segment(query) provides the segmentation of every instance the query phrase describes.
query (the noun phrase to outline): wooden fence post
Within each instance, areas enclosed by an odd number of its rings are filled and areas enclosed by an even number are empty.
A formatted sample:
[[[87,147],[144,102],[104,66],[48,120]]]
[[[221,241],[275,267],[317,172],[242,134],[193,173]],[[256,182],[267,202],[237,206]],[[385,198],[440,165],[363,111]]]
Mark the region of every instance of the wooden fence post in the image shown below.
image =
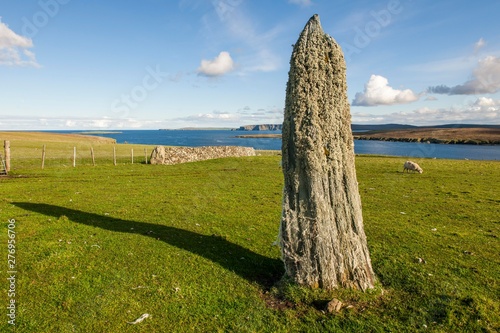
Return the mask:
[[[95,166],[95,159],[93,147],[91,145],[91,155],[93,166]]]
[[[73,167],[76,167],[76,147],[74,147],[73,152]]]
[[[113,146],[113,163],[115,167],[117,165],[116,160],[116,146]]]
[[[144,150],[145,158],[145,164],[148,164],[147,151],[146,147]]]
[[[3,142],[3,146],[5,154],[5,172],[9,172],[10,170],[10,141],[6,140]]]
[[[46,145],[43,145],[42,152],[42,163],[41,168],[44,169],[45,162],[46,150]]]
[[[132,147],[131,152],[131,163],[134,164],[134,152]]]

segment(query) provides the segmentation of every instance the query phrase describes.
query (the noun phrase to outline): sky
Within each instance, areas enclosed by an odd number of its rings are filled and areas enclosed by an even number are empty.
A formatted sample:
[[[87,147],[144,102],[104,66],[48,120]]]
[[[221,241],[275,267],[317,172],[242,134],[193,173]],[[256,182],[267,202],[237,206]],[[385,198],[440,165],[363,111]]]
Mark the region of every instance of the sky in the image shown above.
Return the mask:
[[[310,17],[318,13],[325,32],[334,38],[343,50],[346,61],[348,93],[353,124],[373,124],[394,123],[416,125],[434,125],[459,123],[500,124],[500,1],[496,0],[152,0],[26,0],[18,1],[0,0],[0,130],[97,130],[178,128],[191,127],[238,127],[243,125],[282,123],[291,49]]]

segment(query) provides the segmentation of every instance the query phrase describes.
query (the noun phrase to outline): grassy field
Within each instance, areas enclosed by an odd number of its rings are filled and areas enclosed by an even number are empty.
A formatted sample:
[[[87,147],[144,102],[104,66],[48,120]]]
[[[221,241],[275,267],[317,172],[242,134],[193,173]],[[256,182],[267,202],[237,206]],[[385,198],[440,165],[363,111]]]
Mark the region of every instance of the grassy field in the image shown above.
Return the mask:
[[[148,152],[147,157],[149,160],[149,155],[154,147],[149,145],[127,144],[116,144],[114,139],[96,136],[73,134],[62,134],[38,132],[0,132],[0,141],[3,149],[3,140],[9,140],[11,149],[13,171],[20,170],[41,168],[43,147],[45,146],[45,168],[56,168],[72,166],[73,164],[74,149],[76,149],[76,166],[93,165],[91,151],[91,147],[94,152],[94,162],[98,165],[114,165],[113,153],[115,154],[117,164],[130,164],[132,161],[132,149],[135,163],[144,163],[146,159],[145,150]]]
[[[0,326],[2,332],[13,331],[7,322],[8,288],[8,221],[15,220],[15,268],[16,332],[495,332],[500,331],[500,191],[500,166],[499,162],[418,159],[424,174],[402,174],[403,158],[359,156],[356,161],[366,232],[374,269],[379,281],[377,289],[367,294],[345,291],[327,292],[296,287],[280,280],[283,270],[278,248],[271,246],[277,235],[281,210],[282,180],[279,155],[223,159],[169,166],[130,164],[125,159],[115,167],[103,155],[95,167],[86,162],[74,168],[68,163],[57,162],[40,169],[38,156],[31,159],[15,152],[37,150],[41,142],[11,141],[13,170],[10,176],[0,178],[1,255],[3,259],[0,304],[4,312]],[[345,304],[337,315],[323,312],[324,304],[335,296]],[[66,160],[66,149],[74,144],[70,143],[53,143],[52,150]],[[129,324],[146,312],[150,317],[135,325]],[[117,149],[130,152],[130,145],[118,145]],[[107,152],[112,145],[102,143],[100,147]],[[80,142],[82,148],[88,147],[89,142]]]

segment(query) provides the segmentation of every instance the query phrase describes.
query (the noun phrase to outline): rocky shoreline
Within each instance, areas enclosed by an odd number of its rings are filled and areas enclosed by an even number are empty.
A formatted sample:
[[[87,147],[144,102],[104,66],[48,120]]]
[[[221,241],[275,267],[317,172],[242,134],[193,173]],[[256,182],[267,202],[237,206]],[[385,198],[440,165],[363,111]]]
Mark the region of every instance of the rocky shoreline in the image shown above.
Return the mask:
[[[410,142],[423,143],[446,144],[458,144],[481,145],[496,145],[500,144],[500,140],[491,140],[465,139],[449,139],[427,138],[422,138],[400,137],[375,137],[354,135],[354,140],[372,140],[379,141],[402,142]]]

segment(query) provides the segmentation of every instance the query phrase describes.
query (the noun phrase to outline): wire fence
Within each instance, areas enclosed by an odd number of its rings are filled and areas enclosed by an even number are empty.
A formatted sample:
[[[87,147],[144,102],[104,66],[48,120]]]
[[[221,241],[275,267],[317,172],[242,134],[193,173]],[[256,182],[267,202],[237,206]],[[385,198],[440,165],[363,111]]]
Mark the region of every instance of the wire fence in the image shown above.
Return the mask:
[[[154,146],[140,145],[112,144],[104,144],[92,145],[88,144],[56,143],[44,143],[25,145],[17,145],[14,140],[10,145],[9,152],[4,148],[3,156],[4,162],[10,162],[10,171],[14,171],[28,169],[43,169],[71,167],[76,168],[86,166],[92,166],[134,164],[148,164]],[[10,158],[9,161],[5,160],[8,154]]]

